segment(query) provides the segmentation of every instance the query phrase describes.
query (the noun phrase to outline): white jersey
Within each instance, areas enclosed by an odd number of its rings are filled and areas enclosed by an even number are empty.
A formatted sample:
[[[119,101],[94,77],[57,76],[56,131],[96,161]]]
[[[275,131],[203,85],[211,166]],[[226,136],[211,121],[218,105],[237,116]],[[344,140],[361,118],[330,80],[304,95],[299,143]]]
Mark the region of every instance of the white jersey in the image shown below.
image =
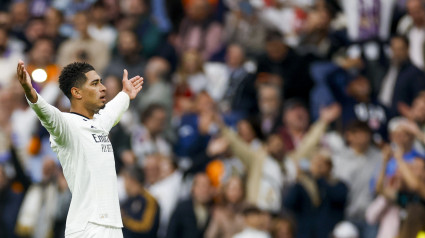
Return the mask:
[[[126,93],[120,92],[114,99],[107,103],[104,109],[99,111],[92,120],[81,115],[61,112],[56,108],[50,105],[39,95],[36,103],[27,102],[36,113],[42,124],[50,133],[51,147],[57,154],[70,190],[72,194],[72,198],[67,219],[65,236],[83,230],[89,222],[120,228],[123,227],[121,218],[117,187],[117,179],[112,146],[108,138],[109,131],[119,120],[121,116],[128,107],[130,99]]]

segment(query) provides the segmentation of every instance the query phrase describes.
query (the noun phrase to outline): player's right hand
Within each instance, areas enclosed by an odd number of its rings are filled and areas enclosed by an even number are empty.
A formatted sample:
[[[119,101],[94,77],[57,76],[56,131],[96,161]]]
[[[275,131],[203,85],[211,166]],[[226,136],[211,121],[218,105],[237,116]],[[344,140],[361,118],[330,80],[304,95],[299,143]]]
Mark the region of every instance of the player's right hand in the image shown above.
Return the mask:
[[[31,78],[29,74],[25,68],[24,62],[21,60],[19,60],[17,67],[17,73],[18,79],[20,83],[26,92],[29,91],[31,91],[32,87]]]

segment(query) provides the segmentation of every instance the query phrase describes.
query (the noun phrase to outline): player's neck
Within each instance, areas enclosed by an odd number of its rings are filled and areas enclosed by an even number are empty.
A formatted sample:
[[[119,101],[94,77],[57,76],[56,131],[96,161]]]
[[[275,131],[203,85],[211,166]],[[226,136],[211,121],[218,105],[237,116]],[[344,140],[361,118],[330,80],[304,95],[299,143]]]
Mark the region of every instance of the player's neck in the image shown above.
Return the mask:
[[[70,112],[78,114],[86,117],[90,119],[93,119],[95,112],[86,108],[81,105],[77,104],[78,105],[71,105]]]

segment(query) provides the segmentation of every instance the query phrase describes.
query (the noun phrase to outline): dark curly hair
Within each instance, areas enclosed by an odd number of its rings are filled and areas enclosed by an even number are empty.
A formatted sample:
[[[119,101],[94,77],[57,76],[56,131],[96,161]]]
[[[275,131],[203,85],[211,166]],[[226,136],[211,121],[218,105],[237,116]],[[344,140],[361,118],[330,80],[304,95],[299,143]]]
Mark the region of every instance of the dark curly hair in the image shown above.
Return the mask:
[[[86,75],[84,74],[90,71],[95,70],[93,66],[87,63],[83,62],[75,62],[65,66],[61,73],[59,77],[59,87],[70,100],[72,96],[71,92],[71,88],[74,87],[78,87],[82,86],[87,79]]]

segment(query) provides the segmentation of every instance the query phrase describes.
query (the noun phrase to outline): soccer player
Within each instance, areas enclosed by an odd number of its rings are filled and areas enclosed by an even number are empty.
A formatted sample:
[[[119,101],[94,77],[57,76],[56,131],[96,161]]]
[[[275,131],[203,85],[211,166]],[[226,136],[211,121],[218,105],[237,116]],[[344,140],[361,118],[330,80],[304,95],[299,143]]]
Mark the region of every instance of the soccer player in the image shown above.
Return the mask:
[[[111,237],[116,238],[123,237],[121,229],[123,227],[121,218],[117,187],[117,179],[112,146],[108,138],[108,134],[112,127],[118,123],[122,114],[127,110],[130,100],[135,98],[142,88],[143,78],[136,76],[129,80],[127,69],[123,74],[123,89],[116,97],[106,104],[105,94],[106,90],[100,77],[92,66],[86,63],[73,63],[66,66],[62,71],[59,77],[59,87],[70,100],[71,108],[69,113],[61,112],[56,108],[48,104],[35,90],[32,86],[31,79],[25,67],[24,62],[19,61],[17,68],[18,79],[23,88],[30,107],[34,110],[44,127],[48,130],[52,149],[57,153],[64,172],[65,177],[72,194],[72,198],[66,224],[65,238],[78,237],[99,237],[106,238]]]

